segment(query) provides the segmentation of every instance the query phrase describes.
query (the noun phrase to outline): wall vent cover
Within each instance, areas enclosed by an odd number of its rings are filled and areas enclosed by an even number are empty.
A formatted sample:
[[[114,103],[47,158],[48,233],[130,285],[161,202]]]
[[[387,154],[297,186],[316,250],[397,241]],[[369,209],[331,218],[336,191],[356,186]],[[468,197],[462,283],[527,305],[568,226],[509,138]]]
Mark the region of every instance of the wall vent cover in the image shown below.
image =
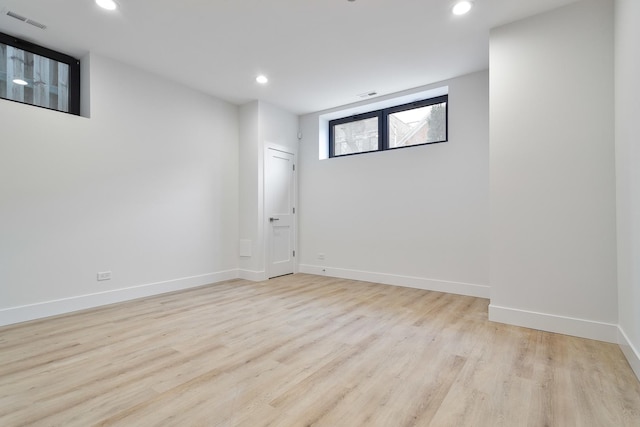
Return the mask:
[[[43,30],[47,28],[46,25],[43,24],[36,21],[23,16],[15,12],[9,10],[4,13],[8,16],[14,18],[27,24],[31,25],[40,29]]]
[[[27,18],[23,16],[11,11],[7,11],[6,14],[8,16],[12,17],[21,21],[26,22],[27,20]]]
[[[34,26],[43,30],[47,28],[46,25],[40,23],[36,21],[29,19],[27,19],[26,23]]]
[[[360,98],[369,98],[377,95],[377,92],[375,91],[369,91],[356,95]]]

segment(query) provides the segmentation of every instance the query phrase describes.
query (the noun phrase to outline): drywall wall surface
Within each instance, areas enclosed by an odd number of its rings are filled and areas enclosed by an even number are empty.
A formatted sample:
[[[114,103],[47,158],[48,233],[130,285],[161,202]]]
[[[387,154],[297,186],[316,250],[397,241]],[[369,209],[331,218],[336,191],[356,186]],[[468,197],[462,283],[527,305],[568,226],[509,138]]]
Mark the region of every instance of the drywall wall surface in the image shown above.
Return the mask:
[[[488,182],[488,71],[483,71],[414,90],[415,93],[448,86],[449,100],[449,142],[337,158],[321,159],[319,153],[326,152],[318,144],[326,144],[327,122],[319,120],[326,112],[304,115],[300,120],[302,139],[300,146],[300,257],[301,271],[411,286],[488,296],[488,217],[489,213]]]
[[[298,120],[298,116],[266,102],[260,101],[260,118],[262,138],[264,147],[274,147],[293,154],[298,154],[298,141],[297,137],[299,128]]]
[[[240,106],[240,206],[239,214],[240,228],[239,234],[241,240],[247,242],[251,249],[251,256],[239,256],[240,276],[247,279],[262,280],[266,278],[268,273],[266,264],[267,254],[265,230],[267,226],[267,219],[264,212],[264,187],[265,183],[264,152],[269,146],[297,155],[297,146],[298,120],[297,116],[278,107],[261,101],[253,101]]]
[[[264,271],[264,258],[262,240],[262,224],[259,211],[261,211],[262,177],[261,169],[259,168],[260,144],[259,101],[253,101],[239,107],[240,113],[240,124],[239,128],[240,142],[239,167],[239,186],[240,190],[239,197],[239,238],[248,241],[251,249],[251,256],[241,256],[239,263],[240,268],[247,271]]]
[[[491,196],[491,297],[490,318],[511,323],[608,340],[617,322],[613,73],[613,7],[610,1],[588,0],[494,29],[490,36]]]
[[[90,119],[0,100],[0,111],[3,133],[0,145],[0,310],[64,300],[69,301],[92,294],[90,306],[115,300],[109,296],[120,290],[171,283],[179,287],[208,283],[230,271],[237,275],[238,209],[238,111],[236,106],[110,59],[92,54],[89,61],[90,79]],[[97,272],[111,271],[111,280],[97,282]],[[69,302],[66,308],[83,307]]]
[[[640,40],[640,28],[636,20],[640,15],[640,2],[632,0],[618,0],[616,4],[615,19],[615,70],[616,151],[617,197],[618,287],[619,323],[623,335],[621,342],[623,349],[636,373],[640,378],[640,137],[640,96],[640,84],[638,80],[640,73],[640,55],[638,55],[638,40]]]

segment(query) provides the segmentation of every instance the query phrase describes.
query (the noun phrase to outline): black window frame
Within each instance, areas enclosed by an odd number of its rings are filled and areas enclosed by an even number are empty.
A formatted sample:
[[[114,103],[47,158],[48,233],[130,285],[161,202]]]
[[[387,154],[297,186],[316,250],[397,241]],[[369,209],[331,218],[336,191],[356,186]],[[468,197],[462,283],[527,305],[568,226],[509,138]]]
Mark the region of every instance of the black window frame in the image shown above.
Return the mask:
[[[381,144],[380,137],[378,136],[378,150],[372,150],[356,153],[352,153],[337,155],[335,155],[334,134],[334,126],[346,123],[351,123],[377,117],[378,121],[378,134],[381,135],[384,129],[383,123],[382,110],[376,110],[339,119],[331,120],[329,123],[330,131],[329,140],[330,138],[329,153],[329,157],[339,157],[357,154],[361,154],[380,151],[381,149]]]
[[[80,61],[72,56],[26,41],[4,33],[0,32],[0,43],[37,55],[51,59],[58,62],[67,64],[69,68],[69,111],[63,111],[55,108],[47,107],[7,98],[0,98],[4,100],[10,101],[32,106],[74,115],[80,115]]]
[[[335,119],[329,121],[329,158],[333,158],[364,154],[392,150],[428,145],[445,142],[448,142],[448,94],[444,95],[403,104],[346,117]],[[442,103],[446,103],[445,112],[445,138],[442,140],[398,147],[389,147],[388,123],[390,114],[424,107]],[[354,122],[374,117],[378,117],[378,149],[360,152],[335,155],[335,126],[347,123]]]

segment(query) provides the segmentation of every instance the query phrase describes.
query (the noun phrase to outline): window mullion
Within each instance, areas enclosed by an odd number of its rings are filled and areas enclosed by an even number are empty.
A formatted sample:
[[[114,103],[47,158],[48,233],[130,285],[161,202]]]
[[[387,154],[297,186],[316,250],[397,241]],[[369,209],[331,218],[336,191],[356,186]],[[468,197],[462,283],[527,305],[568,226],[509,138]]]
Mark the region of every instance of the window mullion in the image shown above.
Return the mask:
[[[380,151],[387,150],[389,146],[388,137],[388,116],[387,118],[388,113],[386,109],[380,110],[379,115],[379,135]]]

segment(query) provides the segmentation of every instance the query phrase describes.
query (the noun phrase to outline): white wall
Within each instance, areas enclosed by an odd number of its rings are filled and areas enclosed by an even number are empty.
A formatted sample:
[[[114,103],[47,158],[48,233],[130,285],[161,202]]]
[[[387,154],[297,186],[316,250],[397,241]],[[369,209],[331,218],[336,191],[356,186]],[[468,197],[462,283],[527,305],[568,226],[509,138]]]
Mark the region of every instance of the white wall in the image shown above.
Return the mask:
[[[265,147],[277,147],[293,154],[298,154],[299,143],[297,138],[299,125],[298,116],[273,105],[260,101],[260,119],[263,143]]]
[[[617,217],[618,235],[618,287],[619,321],[621,332],[620,343],[637,376],[640,378],[640,137],[640,96],[640,84],[637,79],[640,74],[640,57],[638,47],[640,31],[637,20],[640,15],[640,3],[636,0],[617,0],[615,18],[616,31],[615,36],[615,52],[616,56],[615,69],[616,88],[615,92],[616,124]]]
[[[488,196],[488,71],[465,76],[415,90],[415,92],[438,86],[449,86],[449,142],[339,158],[319,160],[319,117],[328,112],[321,112],[301,117],[302,142],[300,148],[300,271],[316,273],[488,297],[488,240],[489,203]],[[319,253],[324,254],[325,260],[318,259]]]
[[[491,296],[490,319],[530,327],[609,341],[616,341],[617,307],[616,265],[613,70],[613,2],[599,0],[586,0],[563,8],[494,29],[490,36],[491,194]]]
[[[242,277],[260,279],[264,278],[264,259],[262,239],[262,212],[263,176],[261,164],[261,151],[259,121],[259,102],[255,101],[240,106],[240,131],[239,198],[239,238],[246,241],[250,249],[245,256],[241,256],[239,262]]]
[[[246,279],[255,280],[265,280],[268,276],[266,245],[266,218],[264,214],[264,152],[267,147],[276,147],[297,155],[298,149],[297,135],[298,131],[298,116],[262,101],[253,101],[240,107],[240,208],[239,217],[240,231],[239,238],[251,248],[250,255],[239,256],[240,276]]]
[[[4,324],[189,286],[205,284],[237,275],[238,215],[238,115],[237,107],[134,68],[93,54],[89,60],[91,97],[90,118],[79,117],[1,100],[0,181],[0,324]],[[96,282],[96,272],[112,270],[113,280]]]

